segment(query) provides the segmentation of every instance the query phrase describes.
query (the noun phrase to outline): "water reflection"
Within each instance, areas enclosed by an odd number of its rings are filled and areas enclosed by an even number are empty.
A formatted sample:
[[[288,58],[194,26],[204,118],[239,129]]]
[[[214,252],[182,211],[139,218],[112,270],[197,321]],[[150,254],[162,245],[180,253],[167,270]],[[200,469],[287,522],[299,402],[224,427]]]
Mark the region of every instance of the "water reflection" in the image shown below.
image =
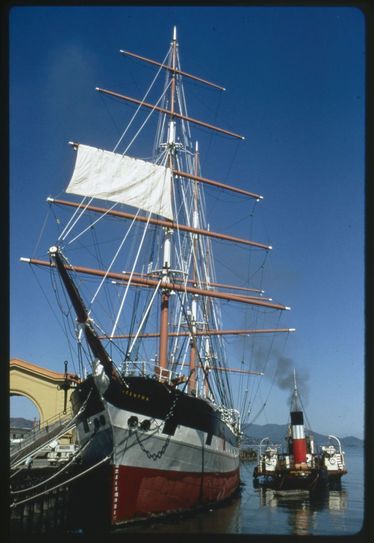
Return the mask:
[[[258,488],[259,503],[259,507],[276,508],[284,513],[288,515],[287,523],[290,528],[290,533],[297,535],[309,535],[315,532],[318,513],[327,510],[332,514],[339,513],[339,514],[347,508],[347,494],[345,490],[341,488],[338,490],[327,490],[317,493],[311,493],[307,491],[286,491],[282,492],[266,488]]]
[[[173,517],[172,519],[153,522],[137,526],[123,527],[117,530],[122,533],[128,532],[135,533],[151,533],[155,532],[166,533],[232,533],[236,534],[256,532],[250,510],[253,509],[252,498],[258,498],[258,511],[267,509],[273,519],[274,523],[278,525],[280,518],[284,516],[284,525],[287,525],[287,533],[297,535],[308,535],[316,533],[317,524],[322,522],[320,513],[324,511],[331,513],[329,517],[331,523],[331,514],[337,514],[345,510],[347,506],[347,495],[344,489],[327,491],[318,494],[275,491],[271,489],[257,488],[253,494],[249,484],[242,486],[240,495],[223,506],[216,507],[212,509]],[[260,533],[267,533],[266,528],[267,523],[274,524],[268,516]]]
[[[253,462],[244,462],[241,466],[241,478],[242,482],[239,495],[223,505],[189,514],[176,515],[171,518],[137,525],[117,528],[114,532],[127,533],[156,533],[221,534],[261,534],[314,535],[329,534],[334,535],[351,533],[356,531],[355,518],[352,514],[352,502],[362,503],[361,494],[357,498],[354,483],[362,489],[362,478],[356,480],[353,460],[351,463],[352,469],[343,486],[317,493],[285,493],[252,485]],[[360,474],[363,472],[355,470]]]
[[[156,531],[159,533],[242,533],[241,518],[241,500],[239,495],[223,505],[217,506],[212,509],[205,508],[201,511],[175,515],[169,519],[161,519],[151,522],[118,528],[115,532],[126,533],[153,533]]]
[[[115,528],[114,532],[119,534],[164,533],[213,534],[290,535],[344,535],[353,534],[362,528],[363,512],[363,462],[361,449],[350,453],[350,471],[341,486],[318,494],[307,492],[303,494],[285,493],[252,485],[254,462],[243,462],[241,466],[241,477],[242,483],[238,495],[227,503],[211,508],[157,520]],[[51,494],[47,494],[42,510],[31,511],[26,507],[23,522],[30,532],[39,514],[46,526],[45,531],[49,532],[54,528],[56,519],[49,516],[48,501],[56,498]],[[61,513],[56,521],[61,520]],[[19,523],[21,519],[15,519]]]

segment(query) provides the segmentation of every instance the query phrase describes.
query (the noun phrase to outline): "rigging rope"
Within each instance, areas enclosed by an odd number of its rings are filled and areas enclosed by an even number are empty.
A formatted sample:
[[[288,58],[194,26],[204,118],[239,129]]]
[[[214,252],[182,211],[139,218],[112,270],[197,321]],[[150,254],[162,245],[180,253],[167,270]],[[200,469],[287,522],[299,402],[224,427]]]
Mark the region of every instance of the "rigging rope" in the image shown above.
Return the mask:
[[[92,306],[106,279],[108,274],[112,268],[118,256],[118,255],[122,248],[139,214],[140,210],[141,209],[138,209],[136,214],[131,223],[114,256],[97,289],[89,305]]]
[[[25,488],[18,490],[14,491],[10,490],[10,494],[13,495],[24,493],[35,489],[47,483],[52,480],[58,476],[70,466],[77,456],[83,452],[90,442],[93,436],[81,447],[73,454],[70,460],[55,473],[50,477],[42,481],[31,487]]]
[[[136,342],[144,324],[152,305],[156,295],[158,291],[162,281],[162,279],[160,279],[153,294],[142,320],[139,326],[138,330],[130,347],[127,353],[128,356],[130,356],[133,348]]]
[[[153,107],[143,123],[138,130],[135,135],[126,148],[122,155],[123,156],[127,153],[129,149],[145,125],[148,121],[151,116],[154,112],[159,103],[168,89],[168,86]]]
[[[59,484],[42,492],[31,497],[17,502],[13,502],[10,506],[10,508],[13,508],[30,501],[34,500],[39,497],[49,493],[85,475],[98,467],[102,464],[108,461],[112,457],[108,455],[92,466],[83,471],[67,480],[66,480]]]
[[[23,450],[20,450],[15,459],[11,465],[12,469],[16,467],[22,463],[27,457],[34,456],[39,450],[47,445],[51,442],[58,439],[58,438],[63,436],[68,431],[75,426],[75,421],[79,415],[83,412],[90,397],[92,392],[92,389],[87,396],[87,397],[74,417],[66,422],[62,430],[38,447],[31,453],[21,456]],[[20,457],[17,461],[17,456]]]
[[[143,233],[138,249],[133,265],[124,295],[122,299],[114,325],[111,332],[110,337],[114,335],[123,307],[130,285],[134,272],[140,253],[143,246],[145,235],[148,229],[149,223],[152,213],[150,212],[148,216],[147,222],[145,227]]]
[[[91,203],[93,201],[93,197],[90,198],[83,208],[83,205],[87,198],[88,197],[84,196],[79,205],[74,212],[61,233],[57,241],[64,241],[66,238],[83,215],[87,208]],[[76,219],[74,218],[78,215]],[[114,205],[112,208],[116,206]]]
[[[68,244],[70,244],[74,242],[78,239],[84,234],[88,231],[90,230],[98,223],[111,211],[117,206],[117,203],[115,203],[110,207],[103,213],[92,223],[72,239],[70,240]],[[77,220],[72,226],[72,227],[67,233],[64,237],[63,239],[65,239],[75,225],[83,214],[84,210],[80,216]],[[93,198],[91,198],[88,205],[92,202]]]
[[[40,233],[38,238],[33,252],[33,255],[34,257],[39,247],[40,242],[44,232],[46,228],[46,225],[48,221],[51,211],[51,206],[49,206],[43,223]]]
[[[161,65],[147,91],[138,107],[123,133],[122,134],[117,143],[113,149],[113,152],[115,152],[124,137],[132,124],[148,95],[159,75],[162,69]],[[171,47],[170,47],[162,63],[163,64],[164,64],[171,51]],[[123,154],[128,150],[126,148],[126,150]]]

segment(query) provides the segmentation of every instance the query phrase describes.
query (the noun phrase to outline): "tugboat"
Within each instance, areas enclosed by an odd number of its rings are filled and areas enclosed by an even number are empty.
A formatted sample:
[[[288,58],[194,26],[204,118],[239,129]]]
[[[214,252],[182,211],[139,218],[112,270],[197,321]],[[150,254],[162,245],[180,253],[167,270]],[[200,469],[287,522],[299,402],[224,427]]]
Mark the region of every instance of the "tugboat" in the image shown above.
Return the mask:
[[[340,484],[341,478],[347,472],[344,455],[339,438],[329,434],[328,438],[336,440],[337,448],[332,444],[321,446],[320,452],[316,452],[313,434],[305,435],[304,416],[299,397],[296,381],[296,375],[294,371],[294,389],[291,403],[290,422],[286,439],[287,443],[286,452],[279,452],[279,446],[268,445],[262,454],[262,446],[269,438],[262,439],[259,448],[257,463],[253,471],[254,486],[267,487],[279,491],[311,491],[323,488],[331,488]]]

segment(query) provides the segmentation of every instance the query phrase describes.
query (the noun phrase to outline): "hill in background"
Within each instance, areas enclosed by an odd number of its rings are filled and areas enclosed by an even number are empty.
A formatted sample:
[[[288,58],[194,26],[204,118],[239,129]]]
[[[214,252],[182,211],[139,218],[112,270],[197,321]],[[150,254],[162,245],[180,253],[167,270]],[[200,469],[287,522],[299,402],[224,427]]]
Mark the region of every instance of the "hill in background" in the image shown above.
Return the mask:
[[[10,427],[13,428],[32,428],[34,424],[34,421],[20,417],[10,418],[10,419]]]
[[[287,435],[288,425],[266,424],[267,425],[243,424],[242,429],[244,436],[243,446],[247,445],[249,446],[258,444],[263,438],[268,437],[274,444],[285,445],[285,436]],[[364,445],[364,441],[353,436],[349,436],[343,437],[337,436],[340,440],[343,448],[346,447],[361,447]],[[312,432],[315,442],[317,446],[329,443],[328,435],[324,435],[316,432]],[[309,434],[308,430],[305,431]],[[333,443],[334,439],[330,442]]]
[[[245,446],[258,445],[262,438],[269,437],[274,444],[285,445],[285,436],[287,435],[288,425],[266,424],[267,425],[243,424],[242,429],[244,435],[243,444]],[[340,440],[343,447],[361,447],[364,445],[364,441],[353,436],[341,437],[337,436]],[[10,418],[10,426],[13,428],[32,428],[34,423],[35,422],[21,417],[16,418]],[[313,433],[314,439],[317,446],[328,443],[328,436],[314,432]]]

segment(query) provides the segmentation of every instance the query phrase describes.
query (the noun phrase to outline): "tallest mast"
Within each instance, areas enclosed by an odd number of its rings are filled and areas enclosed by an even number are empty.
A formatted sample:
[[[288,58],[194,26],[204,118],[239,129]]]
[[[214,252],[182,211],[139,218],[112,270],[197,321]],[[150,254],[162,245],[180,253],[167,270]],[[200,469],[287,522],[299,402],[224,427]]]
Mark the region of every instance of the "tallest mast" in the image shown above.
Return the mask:
[[[170,293],[168,287],[170,282],[169,271],[171,263],[171,238],[173,230],[169,228],[165,228],[163,257],[162,284],[164,287],[162,291],[160,328],[159,363],[161,368],[167,368],[168,364],[168,329],[169,307],[169,299]],[[175,142],[176,135],[175,132],[176,124],[174,118],[175,109],[176,67],[176,47],[177,49],[176,27],[173,28],[173,37],[171,47],[171,70],[170,99],[170,114],[168,128],[168,137],[169,167],[172,172],[174,168]]]

